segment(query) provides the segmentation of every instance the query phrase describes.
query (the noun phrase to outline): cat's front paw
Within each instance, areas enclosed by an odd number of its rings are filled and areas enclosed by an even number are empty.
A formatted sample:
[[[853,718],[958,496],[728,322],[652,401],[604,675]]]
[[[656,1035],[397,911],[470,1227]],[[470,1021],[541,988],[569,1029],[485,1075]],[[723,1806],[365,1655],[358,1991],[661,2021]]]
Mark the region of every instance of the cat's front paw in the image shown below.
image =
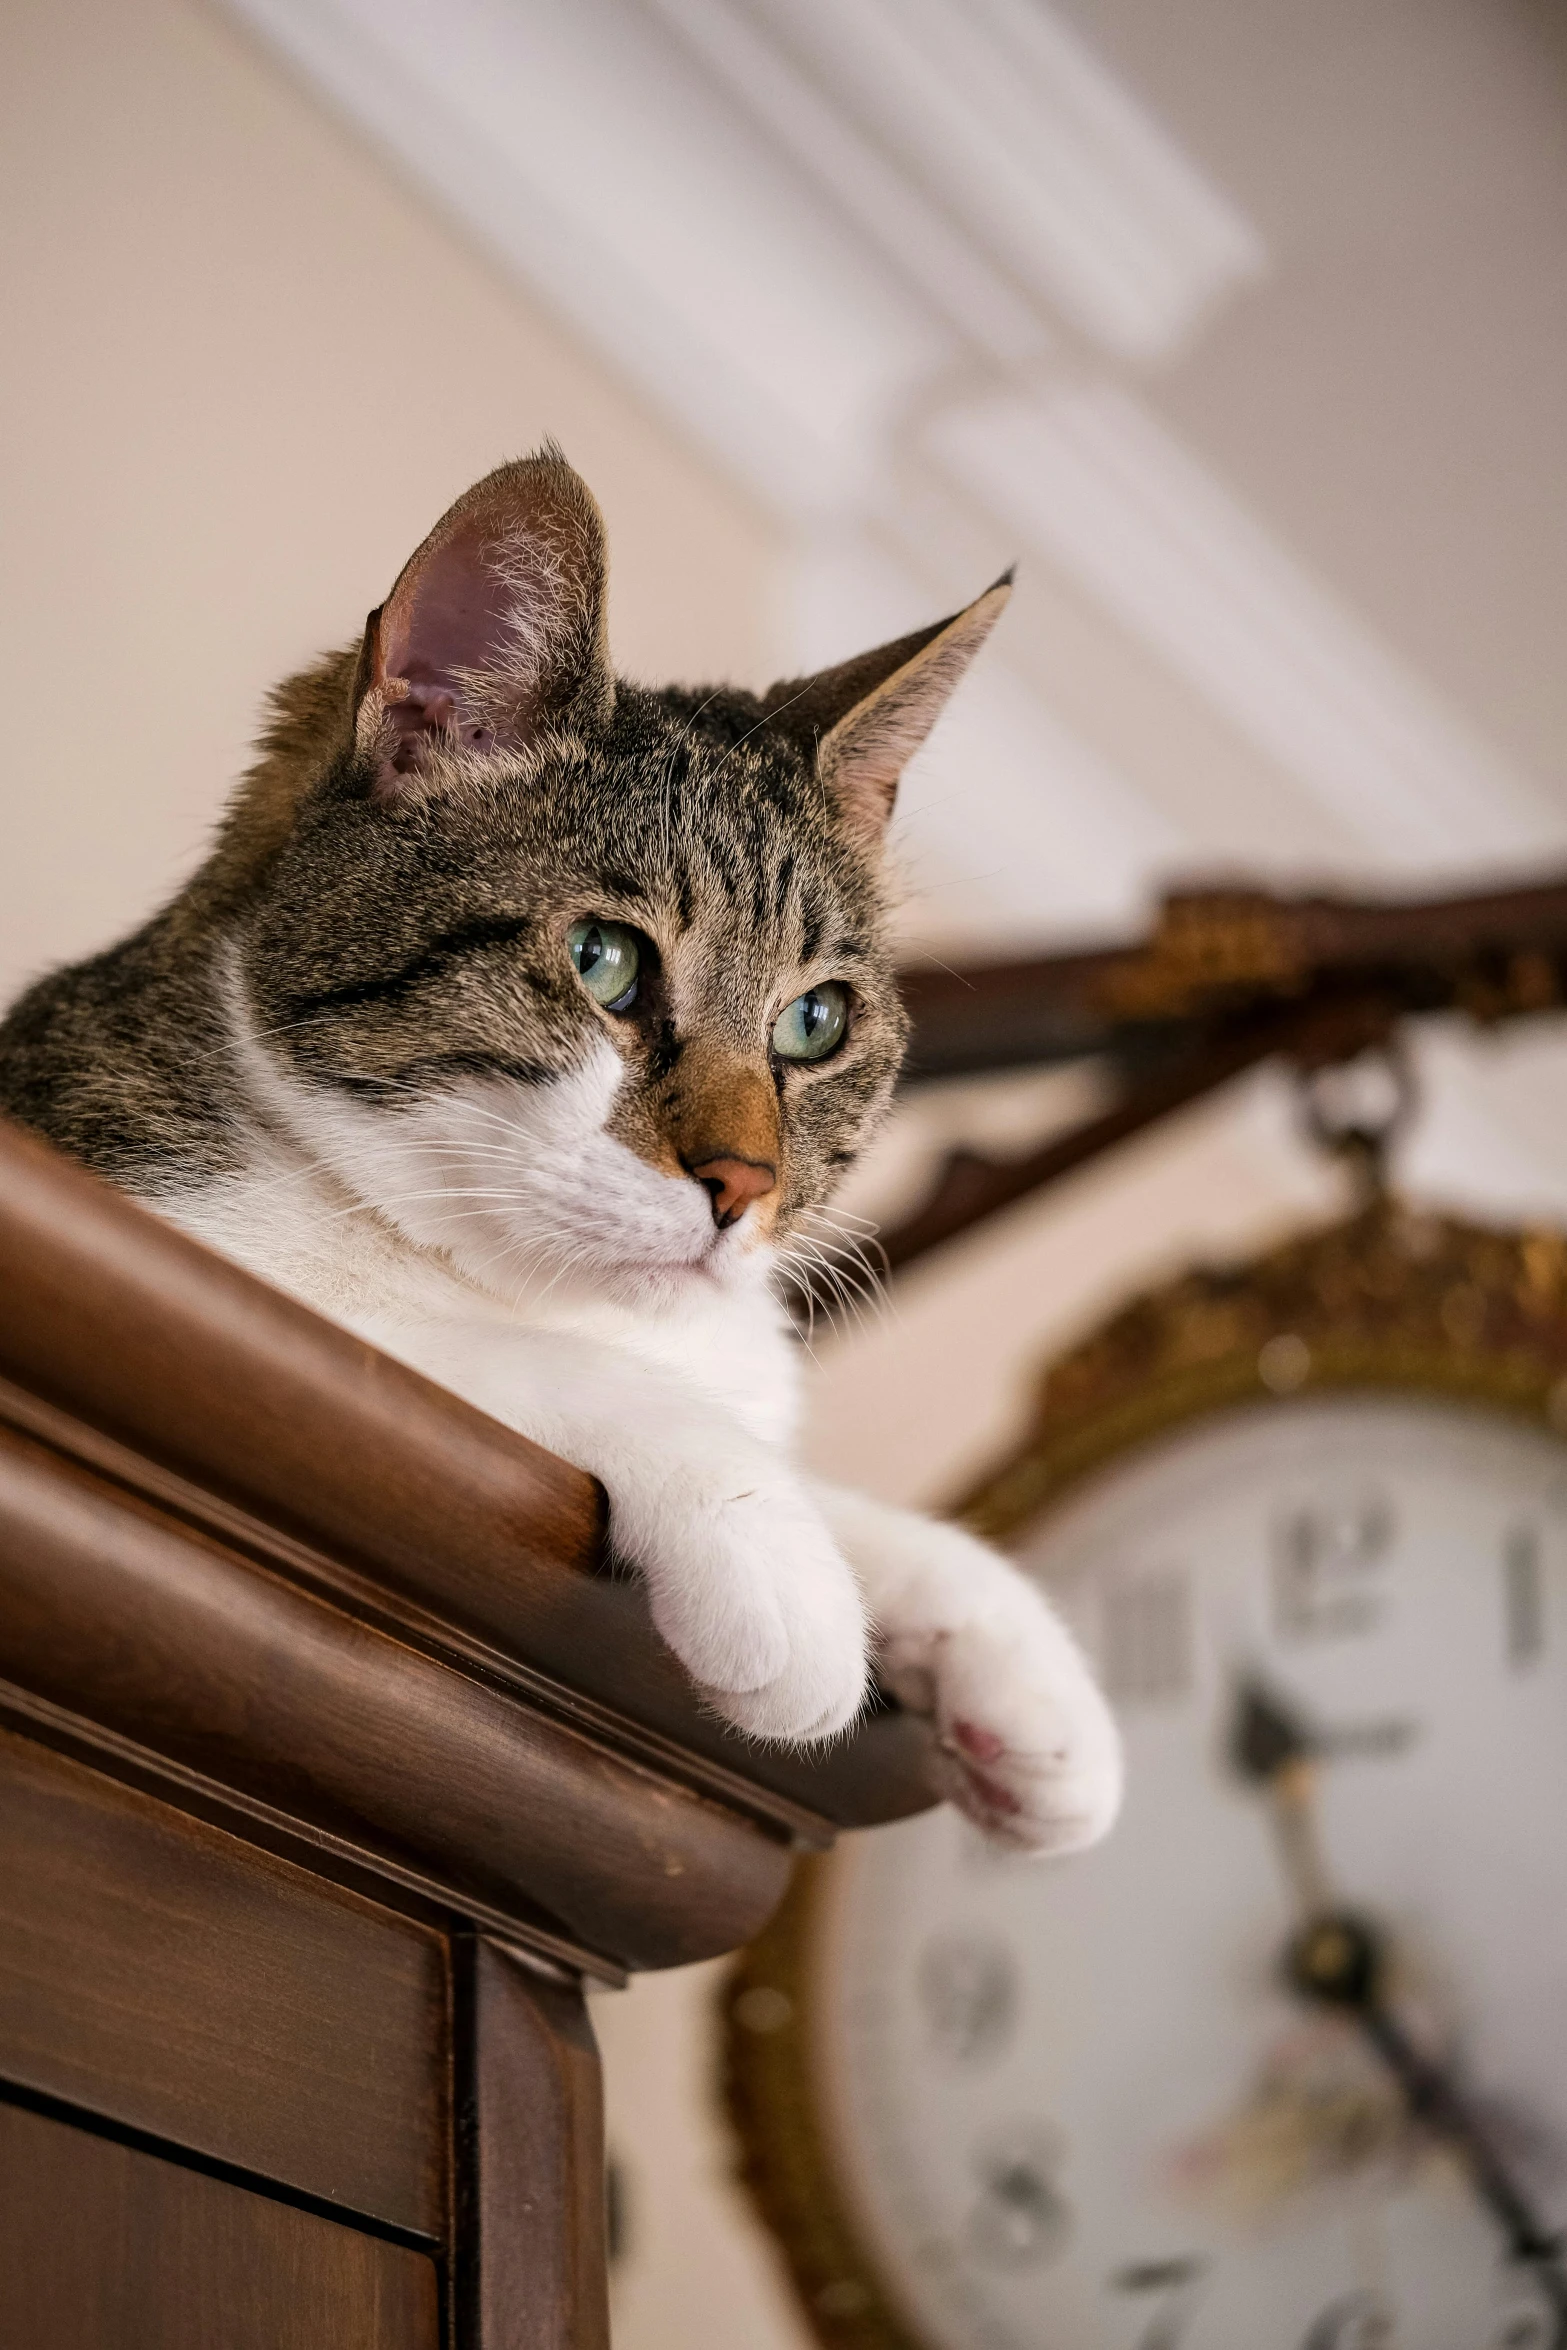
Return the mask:
[[[955,1528],[926,1523],[918,1531],[929,1548],[899,1607],[879,1627],[882,1671],[901,1702],[931,1717],[936,1738],[932,1770],[936,1787],[992,1838],[1027,1852],[1061,1854],[1091,1846],[1110,1829],[1120,1806],[1123,1778],[1120,1739],[1107,1705],[1073,1637],[1036,1589],[1003,1559]]]
[[[730,1481],[730,1489],[686,1497],[685,1506],[669,1512],[656,1559],[645,1559],[655,1625],[725,1720],[756,1737],[803,1743],[829,1738],[852,1722],[863,1704],[867,1672],[867,1628],[858,1586],[818,1511],[796,1479],[770,1470]]]

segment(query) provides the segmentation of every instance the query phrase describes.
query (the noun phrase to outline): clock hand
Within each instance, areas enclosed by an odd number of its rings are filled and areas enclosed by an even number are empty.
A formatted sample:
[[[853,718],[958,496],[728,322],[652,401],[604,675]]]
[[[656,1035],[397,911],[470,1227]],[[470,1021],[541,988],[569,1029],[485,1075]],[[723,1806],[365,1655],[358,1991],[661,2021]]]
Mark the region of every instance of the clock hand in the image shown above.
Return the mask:
[[[1498,2158],[1486,2132],[1446,2073],[1415,2046],[1380,1995],[1385,1958],[1381,1937],[1365,1920],[1347,1911],[1327,1911],[1308,1921],[1291,1940],[1285,1957],[1285,1976],[1304,1998],[1339,2010],[1354,2019],[1397,2080],[1411,2114],[1462,2152],[1477,2190],[1501,2225],[1513,2257],[1526,2262],[1554,2264],[1561,2250],[1560,2240],[1544,2228]],[[1567,2315],[1567,2279],[1555,2272],[1554,2304]]]
[[[1315,1780],[1321,1744],[1304,1723],[1259,1682],[1247,1678],[1240,1683],[1230,1741],[1230,1759],[1239,1776],[1265,1790],[1284,1868],[1301,1915],[1308,1918],[1331,1907],[1332,1895],[1318,1833]]]
[[[1315,1779],[1320,1742],[1299,1717],[1259,1683],[1249,1679],[1240,1685],[1229,1754],[1238,1775],[1266,1791],[1282,1860],[1303,1921],[1285,1949],[1284,1977],[1302,1997],[1338,2010],[1356,2023],[1398,2084],[1410,2113],[1463,2157],[1475,2190],[1500,2225],[1512,2258],[1531,2265],[1554,2319],[1551,2350],[1567,2350],[1567,2277],[1560,2268],[1561,2240],[1545,2228],[1499,2158],[1485,2130],[1447,2074],[1414,2045],[1381,1995],[1387,1966],[1384,1939],[1367,1920],[1335,1904],[1323,1859],[1315,1803]]]

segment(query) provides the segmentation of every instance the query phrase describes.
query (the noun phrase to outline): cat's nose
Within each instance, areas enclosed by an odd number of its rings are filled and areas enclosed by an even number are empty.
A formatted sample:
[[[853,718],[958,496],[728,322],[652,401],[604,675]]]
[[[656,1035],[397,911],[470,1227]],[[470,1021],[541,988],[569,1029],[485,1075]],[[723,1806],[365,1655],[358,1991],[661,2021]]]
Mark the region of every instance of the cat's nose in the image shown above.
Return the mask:
[[[689,1170],[694,1179],[709,1193],[714,1221],[720,1229],[725,1229],[739,1220],[753,1200],[763,1197],[775,1188],[777,1171],[772,1164],[722,1154],[692,1165]]]

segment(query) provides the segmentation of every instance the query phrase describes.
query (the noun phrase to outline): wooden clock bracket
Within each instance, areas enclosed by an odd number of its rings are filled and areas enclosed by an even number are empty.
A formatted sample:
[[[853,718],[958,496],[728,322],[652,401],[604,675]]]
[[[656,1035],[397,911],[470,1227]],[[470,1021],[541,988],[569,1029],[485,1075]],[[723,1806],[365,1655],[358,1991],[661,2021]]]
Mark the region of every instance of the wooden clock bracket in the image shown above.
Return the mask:
[[[920,1207],[880,1236],[877,1248],[890,1276],[1266,1061],[1283,1059],[1309,1075],[1390,1045],[1411,1019],[1455,1013],[1483,1026],[1561,1011],[1567,1003],[1567,878],[1512,889],[1422,902],[1283,895],[1243,886],[1183,889],[1168,895],[1147,938],[1130,944],[1018,961],[903,973],[903,992],[913,1025],[906,1084],[1082,1062],[1095,1064],[1109,1080],[1109,1106],[1011,1158],[960,1150],[947,1157]],[[831,1280],[822,1282],[814,1303],[832,1313]]]

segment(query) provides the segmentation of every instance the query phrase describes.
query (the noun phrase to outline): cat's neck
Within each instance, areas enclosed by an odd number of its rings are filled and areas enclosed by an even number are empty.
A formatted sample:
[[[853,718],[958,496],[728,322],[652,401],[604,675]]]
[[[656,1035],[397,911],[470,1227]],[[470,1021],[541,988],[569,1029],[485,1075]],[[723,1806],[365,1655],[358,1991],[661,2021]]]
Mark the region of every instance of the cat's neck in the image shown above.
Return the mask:
[[[321,1313],[438,1377],[451,1378],[427,1353],[426,1336],[468,1328],[549,1330],[622,1350],[714,1396],[756,1436],[785,1443],[794,1433],[798,1410],[798,1353],[783,1310],[765,1278],[737,1287],[695,1280],[660,1297],[627,1298],[571,1268],[515,1287],[509,1296],[466,1272],[448,1252],[413,1241],[369,1202],[351,1197],[332,1170],[275,1139],[261,1142],[248,1172],[155,1201],[156,1208],[196,1237]]]
[[[411,1231],[374,1197],[374,1168],[323,1150],[311,1126],[291,1116],[289,1098],[269,1085],[251,1096],[243,1165],[229,1174],[149,1202],[193,1235],[314,1309],[418,1364],[420,1330],[465,1324],[555,1331],[626,1350],[703,1388],[713,1389],[757,1433],[778,1442],[791,1434],[796,1414],[797,1352],[772,1284],[772,1251],[759,1249],[723,1282],[701,1272],[635,1282],[542,1253],[520,1262]],[[253,1079],[257,1070],[242,1040],[239,1057]]]

